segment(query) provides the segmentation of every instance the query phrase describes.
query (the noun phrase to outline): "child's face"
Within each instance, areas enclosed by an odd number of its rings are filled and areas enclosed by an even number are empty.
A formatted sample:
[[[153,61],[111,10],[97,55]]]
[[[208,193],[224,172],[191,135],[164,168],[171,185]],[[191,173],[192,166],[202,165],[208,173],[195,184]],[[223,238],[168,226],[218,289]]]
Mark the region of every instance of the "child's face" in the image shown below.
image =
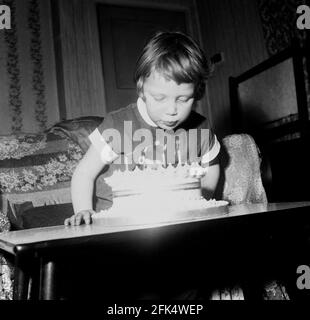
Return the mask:
[[[194,100],[194,85],[191,83],[184,83],[178,84],[172,80],[168,80],[159,73],[155,71],[145,80],[143,87],[143,99],[145,102],[148,113],[150,117],[160,128],[170,130],[176,127],[181,123],[189,116]]]

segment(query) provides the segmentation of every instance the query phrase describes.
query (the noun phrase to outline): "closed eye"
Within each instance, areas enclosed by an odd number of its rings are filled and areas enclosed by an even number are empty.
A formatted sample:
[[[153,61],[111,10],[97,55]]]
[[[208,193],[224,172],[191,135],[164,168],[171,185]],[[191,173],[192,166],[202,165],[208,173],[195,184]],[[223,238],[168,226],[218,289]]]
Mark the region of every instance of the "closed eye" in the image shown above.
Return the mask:
[[[153,96],[154,100],[160,102],[160,101],[164,101],[166,98],[166,96],[159,95],[161,96]]]
[[[182,102],[180,103],[185,103],[189,101],[191,97],[179,97],[177,101]]]

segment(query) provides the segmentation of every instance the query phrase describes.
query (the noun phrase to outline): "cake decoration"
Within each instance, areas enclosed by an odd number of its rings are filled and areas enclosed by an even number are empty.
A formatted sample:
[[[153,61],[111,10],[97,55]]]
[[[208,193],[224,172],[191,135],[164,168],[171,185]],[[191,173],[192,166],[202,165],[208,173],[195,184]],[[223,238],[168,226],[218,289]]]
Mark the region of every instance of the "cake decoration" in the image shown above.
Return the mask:
[[[226,201],[207,200],[202,197],[201,190],[200,178],[207,173],[209,167],[203,168],[197,162],[190,164],[179,164],[175,166],[169,164],[166,168],[160,163],[155,162],[151,165],[146,165],[144,161],[141,166],[129,171],[126,166],[126,171],[115,170],[110,177],[105,178],[107,184],[111,186],[113,194],[113,204],[110,209],[101,211],[99,214],[94,215],[94,218],[99,217],[125,217],[135,219],[140,219],[140,221],[162,221],[169,219],[173,216],[177,216],[183,213],[210,209],[216,207],[229,205]]]

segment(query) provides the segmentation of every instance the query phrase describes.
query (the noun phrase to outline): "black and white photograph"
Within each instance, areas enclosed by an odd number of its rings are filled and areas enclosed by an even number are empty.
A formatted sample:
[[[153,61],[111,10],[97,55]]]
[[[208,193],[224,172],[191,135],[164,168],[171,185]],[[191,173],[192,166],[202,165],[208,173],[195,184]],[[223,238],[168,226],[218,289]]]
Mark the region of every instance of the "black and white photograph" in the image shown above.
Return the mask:
[[[209,304],[266,303],[271,300],[297,302],[310,301],[310,48],[310,0],[0,0],[0,302],[20,300],[89,301],[100,301],[102,316],[118,319],[163,317],[200,319],[207,313]]]

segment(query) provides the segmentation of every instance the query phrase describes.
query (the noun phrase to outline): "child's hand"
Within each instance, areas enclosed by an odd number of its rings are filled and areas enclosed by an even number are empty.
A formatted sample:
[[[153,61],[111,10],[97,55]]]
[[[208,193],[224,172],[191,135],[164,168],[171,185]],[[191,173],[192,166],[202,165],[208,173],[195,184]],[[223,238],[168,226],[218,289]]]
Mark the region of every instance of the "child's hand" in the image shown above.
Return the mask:
[[[71,225],[74,226],[79,225],[84,223],[86,224],[90,224],[92,223],[92,219],[91,216],[96,212],[92,210],[83,210],[75,214],[69,218],[65,219],[64,224],[67,226]]]

